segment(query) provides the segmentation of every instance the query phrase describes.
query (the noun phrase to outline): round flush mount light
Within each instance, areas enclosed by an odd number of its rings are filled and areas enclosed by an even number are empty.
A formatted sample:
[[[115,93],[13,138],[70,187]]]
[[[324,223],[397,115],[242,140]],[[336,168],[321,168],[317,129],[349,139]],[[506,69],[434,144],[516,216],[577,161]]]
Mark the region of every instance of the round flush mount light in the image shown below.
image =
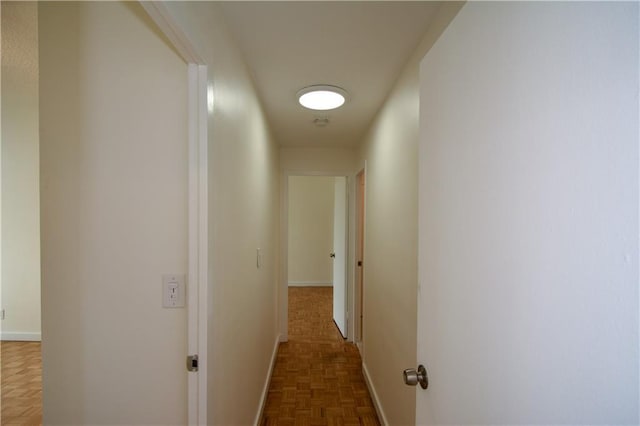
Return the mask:
[[[298,101],[303,107],[314,110],[320,110],[322,111],[335,109],[341,106],[345,103],[347,95],[346,91],[343,89],[335,86],[325,85],[312,85],[304,88],[297,93]]]

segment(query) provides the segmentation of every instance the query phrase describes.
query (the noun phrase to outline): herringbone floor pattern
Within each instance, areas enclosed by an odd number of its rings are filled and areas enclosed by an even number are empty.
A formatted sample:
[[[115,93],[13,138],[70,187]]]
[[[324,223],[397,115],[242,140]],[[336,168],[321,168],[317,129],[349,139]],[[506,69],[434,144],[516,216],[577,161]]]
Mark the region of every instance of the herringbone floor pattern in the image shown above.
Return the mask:
[[[289,342],[280,343],[262,421],[262,426],[294,426],[380,425],[361,371],[361,360],[358,350],[353,344],[345,342],[332,320],[332,287],[291,287],[289,291]]]
[[[1,385],[0,391],[1,397],[0,424],[4,426],[25,426],[40,425],[42,421],[42,375],[41,346],[40,342],[24,342],[2,341],[0,345]]]

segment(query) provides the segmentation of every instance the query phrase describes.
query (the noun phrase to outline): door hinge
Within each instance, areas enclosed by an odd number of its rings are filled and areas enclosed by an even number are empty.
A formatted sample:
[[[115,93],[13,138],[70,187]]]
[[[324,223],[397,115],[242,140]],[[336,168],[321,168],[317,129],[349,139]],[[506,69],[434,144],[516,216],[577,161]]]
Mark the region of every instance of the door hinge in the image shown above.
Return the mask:
[[[190,372],[197,372],[198,370],[198,356],[197,354],[195,355],[191,355],[187,356],[187,370]]]

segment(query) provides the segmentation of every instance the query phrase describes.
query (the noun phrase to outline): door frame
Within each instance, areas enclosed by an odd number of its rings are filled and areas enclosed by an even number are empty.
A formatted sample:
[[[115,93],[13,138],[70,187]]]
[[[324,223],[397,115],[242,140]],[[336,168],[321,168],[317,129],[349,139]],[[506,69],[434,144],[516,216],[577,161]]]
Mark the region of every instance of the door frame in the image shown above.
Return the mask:
[[[194,372],[187,372],[187,407],[188,425],[207,425],[207,362],[208,280],[210,271],[208,261],[208,223],[209,219],[208,200],[208,113],[212,111],[212,94],[208,88],[206,64],[184,32],[163,3],[159,2],[139,0],[140,4],[173,46],[178,54],[187,63],[188,99],[187,111],[188,131],[188,276],[186,285],[187,295],[187,346],[185,355],[198,354],[198,370]]]
[[[362,355],[364,352],[364,294],[365,270],[364,260],[365,258],[365,243],[366,217],[366,161],[362,168],[355,174],[354,185],[355,189],[354,193],[355,215],[355,255],[353,260],[354,268],[354,342]],[[363,263],[359,270],[357,263],[361,259]],[[361,189],[360,180],[363,182],[364,190]]]
[[[288,229],[289,221],[288,216],[289,194],[289,176],[306,176],[347,177],[347,226],[346,233],[347,245],[346,290],[346,305],[347,311],[346,340],[354,343],[354,304],[355,296],[354,292],[355,270],[354,266],[355,252],[355,174],[351,171],[320,171],[286,170],[281,173],[280,222],[280,282],[278,288],[279,294],[278,301],[280,342],[288,342]]]
[[[334,220],[332,232],[333,240],[332,250],[333,254],[333,268],[332,274],[333,284],[333,320],[339,332],[343,338],[347,338],[349,320],[347,316],[350,310],[348,304],[348,287],[347,289],[349,258],[348,256],[349,246],[349,183],[348,176],[335,176],[333,184],[333,198],[334,202],[333,211],[333,220]],[[342,312],[336,310],[336,278],[340,278],[341,274],[343,281],[342,285],[344,297],[342,305]],[[344,222],[344,228],[342,233],[335,231],[340,229],[336,224],[339,220]],[[341,268],[337,268],[337,263],[345,265]],[[340,271],[340,269],[344,269],[342,274],[336,273],[336,270]],[[339,203],[342,203],[342,209],[337,208]],[[342,255],[342,261],[340,261],[340,255]],[[340,322],[343,322],[342,328]]]

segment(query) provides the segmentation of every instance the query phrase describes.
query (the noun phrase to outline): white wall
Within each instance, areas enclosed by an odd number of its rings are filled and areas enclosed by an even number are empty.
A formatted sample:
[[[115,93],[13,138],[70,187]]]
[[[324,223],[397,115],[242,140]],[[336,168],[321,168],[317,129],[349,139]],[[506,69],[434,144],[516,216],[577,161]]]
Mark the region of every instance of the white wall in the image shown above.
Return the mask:
[[[321,148],[299,147],[282,147],[280,150],[280,166],[283,171],[288,172],[303,172],[307,173],[320,172],[325,174],[334,173],[337,175],[352,173],[357,166],[357,152],[355,149],[343,148]]]
[[[288,244],[289,249],[288,270],[288,277],[289,285],[302,286],[311,286],[316,285],[331,286],[333,281],[333,262],[329,255],[333,250],[334,194],[335,178],[320,176],[289,176],[289,210],[288,217],[289,221]]]
[[[261,395],[268,379],[268,373],[277,338],[277,297],[279,218],[279,186],[278,149],[272,138],[262,109],[246,66],[228,31],[218,5],[210,2],[167,3],[170,11],[209,66],[208,83],[214,94],[214,111],[209,116],[209,214],[210,295],[209,308],[208,423],[222,425],[248,425],[254,422],[260,409]],[[262,249],[262,268],[256,268],[256,248]]]
[[[363,365],[381,415],[389,425],[404,425],[415,424],[415,390],[402,383],[402,370],[416,366],[417,280],[417,244],[418,206],[417,201],[418,161],[419,61],[459,9],[461,4],[447,3],[442,6],[374,121],[360,148],[359,159],[367,163],[366,188],[366,214],[364,272]]]
[[[421,360],[432,371],[429,392],[419,392],[418,424],[638,424],[638,286],[639,24],[638,2],[469,3],[464,7],[422,63],[420,178],[420,273],[424,302],[420,311]]]
[[[3,2],[2,7],[2,136],[2,174],[1,178],[2,210],[1,309],[5,309],[6,317],[1,326],[3,340],[40,340],[41,329],[40,298],[40,223],[39,172],[38,97],[38,53],[37,4],[32,2]]]
[[[186,423],[186,310],[162,308],[161,274],[187,272],[187,66],[163,40],[138,3],[43,3],[39,4],[41,164],[43,344],[43,395],[45,424],[173,425]]]

